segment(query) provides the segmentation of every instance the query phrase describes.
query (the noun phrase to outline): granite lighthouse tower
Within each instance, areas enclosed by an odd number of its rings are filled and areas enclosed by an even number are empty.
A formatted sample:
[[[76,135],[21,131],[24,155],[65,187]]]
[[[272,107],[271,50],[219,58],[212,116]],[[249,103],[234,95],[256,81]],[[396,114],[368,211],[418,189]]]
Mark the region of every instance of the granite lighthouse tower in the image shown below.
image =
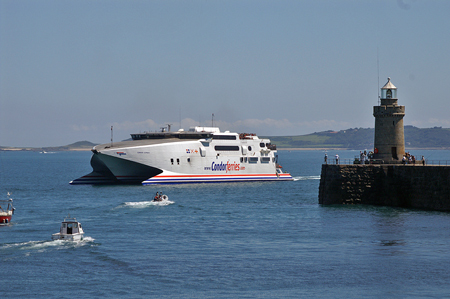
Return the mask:
[[[374,158],[377,160],[382,160],[384,164],[394,164],[401,163],[404,153],[405,155],[404,131],[403,118],[405,115],[405,106],[398,106],[397,90],[388,77],[388,81],[381,89],[381,96],[379,106],[374,106],[373,114],[375,118]]]
[[[450,165],[432,165],[424,160],[420,163],[408,163],[400,164],[405,154],[405,149],[403,119],[405,115],[405,106],[398,106],[397,90],[388,77],[388,81],[381,89],[381,95],[379,105],[373,107],[373,114],[375,122],[374,156],[370,157],[369,164],[362,164],[358,163],[348,164],[343,163],[337,164],[323,163],[322,168],[319,189],[319,204],[327,205],[344,204],[363,204],[443,211],[450,211]]]

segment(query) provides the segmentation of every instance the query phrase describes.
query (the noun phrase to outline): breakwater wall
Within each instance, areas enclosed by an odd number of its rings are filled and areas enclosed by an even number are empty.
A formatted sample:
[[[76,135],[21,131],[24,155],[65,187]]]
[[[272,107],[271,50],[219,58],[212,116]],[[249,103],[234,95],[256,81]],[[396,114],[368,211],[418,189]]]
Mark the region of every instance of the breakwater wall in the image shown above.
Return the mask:
[[[322,169],[319,190],[319,204],[327,205],[336,204],[361,204],[378,205],[444,211],[450,211],[450,166],[394,165],[337,165],[323,164]]]

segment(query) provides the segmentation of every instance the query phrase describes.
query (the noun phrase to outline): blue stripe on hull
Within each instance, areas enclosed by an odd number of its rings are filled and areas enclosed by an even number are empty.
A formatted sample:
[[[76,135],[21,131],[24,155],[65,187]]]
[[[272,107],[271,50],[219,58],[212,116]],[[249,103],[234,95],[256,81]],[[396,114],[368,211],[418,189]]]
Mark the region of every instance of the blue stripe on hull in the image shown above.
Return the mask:
[[[217,183],[240,182],[244,182],[267,181],[292,181],[293,179],[291,176],[283,178],[275,178],[269,177],[265,178],[261,177],[247,178],[235,178],[237,177],[229,178],[188,178],[166,179],[156,179],[158,178],[147,180],[142,182],[143,185],[164,184],[175,184],[198,183]]]

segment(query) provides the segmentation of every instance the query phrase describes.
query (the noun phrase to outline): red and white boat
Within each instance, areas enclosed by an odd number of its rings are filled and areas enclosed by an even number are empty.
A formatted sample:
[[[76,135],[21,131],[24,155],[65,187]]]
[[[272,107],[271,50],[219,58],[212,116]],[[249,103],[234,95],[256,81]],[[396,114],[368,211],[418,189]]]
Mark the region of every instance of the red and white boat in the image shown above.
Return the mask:
[[[10,223],[12,216],[14,213],[15,208],[13,206],[13,199],[9,196],[12,195],[8,192],[7,194],[8,198],[7,200],[0,200],[0,225],[5,225],[9,223]]]

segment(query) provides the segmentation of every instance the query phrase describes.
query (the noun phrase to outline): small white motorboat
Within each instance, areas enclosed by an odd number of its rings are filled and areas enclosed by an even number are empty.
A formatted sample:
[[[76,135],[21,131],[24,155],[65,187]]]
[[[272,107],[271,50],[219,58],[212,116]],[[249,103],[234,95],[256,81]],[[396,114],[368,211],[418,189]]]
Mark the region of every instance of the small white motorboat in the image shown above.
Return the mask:
[[[75,219],[77,218],[71,218],[69,213],[69,216],[65,218],[61,225],[60,232],[58,233],[52,234],[52,239],[55,240],[63,240],[76,241],[83,240],[84,231],[83,230],[81,224]]]

